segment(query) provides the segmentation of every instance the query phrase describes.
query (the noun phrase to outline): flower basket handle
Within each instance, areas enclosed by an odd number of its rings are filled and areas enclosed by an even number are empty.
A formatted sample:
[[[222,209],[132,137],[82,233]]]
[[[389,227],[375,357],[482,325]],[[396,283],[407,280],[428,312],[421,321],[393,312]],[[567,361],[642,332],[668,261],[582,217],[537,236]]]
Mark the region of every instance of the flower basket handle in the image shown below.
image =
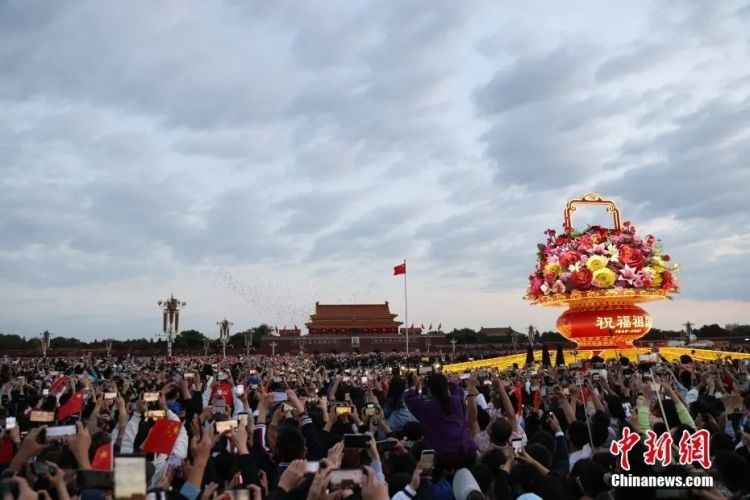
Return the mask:
[[[605,205],[607,212],[613,214],[614,228],[616,230],[621,230],[621,222],[619,210],[614,202],[610,200],[604,199],[599,195],[595,193],[589,192],[584,195],[580,198],[571,200],[568,202],[564,211],[564,228],[567,233],[571,233],[573,230],[571,219],[571,214],[576,211],[578,205]]]

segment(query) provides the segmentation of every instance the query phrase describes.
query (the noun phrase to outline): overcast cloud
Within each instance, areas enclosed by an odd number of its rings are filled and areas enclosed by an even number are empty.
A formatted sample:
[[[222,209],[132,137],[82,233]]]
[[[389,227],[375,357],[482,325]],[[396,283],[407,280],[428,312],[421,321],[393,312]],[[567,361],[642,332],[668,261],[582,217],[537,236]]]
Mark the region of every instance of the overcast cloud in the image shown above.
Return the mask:
[[[675,329],[683,322],[750,322],[750,65],[750,5],[747,1],[598,3],[409,1],[141,2],[56,2],[0,0],[0,331],[31,336],[43,330],[85,338],[150,336],[161,327],[156,301],[173,292],[188,303],[181,325],[215,334],[215,322],[228,316],[238,328],[264,323],[302,326],[316,302],[389,301],[394,312],[403,315],[403,281],[390,275],[392,266],[406,257],[409,269],[409,322],[458,327],[502,326],[552,328],[556,312],[526,306],[521,299],[544,229],[560,226],[566,200],[592,190],[614,199],[642,231],[653,231],[682,267],[683,293],[672,303],[655,306],[655,326]]]

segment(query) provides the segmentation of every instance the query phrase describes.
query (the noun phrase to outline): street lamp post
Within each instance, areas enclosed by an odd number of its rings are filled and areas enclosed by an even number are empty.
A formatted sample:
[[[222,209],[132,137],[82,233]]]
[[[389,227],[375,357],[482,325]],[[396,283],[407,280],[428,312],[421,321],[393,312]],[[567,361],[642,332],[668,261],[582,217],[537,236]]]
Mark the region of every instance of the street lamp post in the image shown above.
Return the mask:
[[[51,342],[52,333],[46,330],[40,334],[41,346],[43,357],[43,359],[46,359],[48,350],[50,346]]]
[[[163,314],[163,333],[159,335],[166,336],[167,342],[167,352],[168,358],[172,358],[172,345],[176,334],[179,328],[179,316],[181,309],[186,306],[186,302],[176,299],[173,294],[168,299],[158,301],[158,305],[162,308]]]
[[[226,357],[226,346],[228,342],[229,338],[230,327],[234,324],[228,321],[226,318],[222,321],[216,323],[219,325],[219,336],[222,346],[222,351],[223,359],[227,358]]]
[[[269,345],[271,346],[272,350],[272,356],[275,356],[275,349],[277,345],[278,344],[274,341],[272,341]]]
[[[248,331],[247,330],[244,334],[244,339],[246,351],[246,356],[250,357],[249,356],[250,352],[250,348],[252,345],[252,333]]]
[[[210,340],[206,338],[206,339],[203,340],[204,348],[204,356],[206,356],[208,355],[208,351],[210,344]]]
[[[111,353],[112,345],[112,339],[106,339],[105,342],[105,346],[106,354],[107,358],[109,358]]]
[[[450,341],[450,342],[452,346],[452,354],[455,355],[455,350],[457,342],[457,341],[455,338]]]

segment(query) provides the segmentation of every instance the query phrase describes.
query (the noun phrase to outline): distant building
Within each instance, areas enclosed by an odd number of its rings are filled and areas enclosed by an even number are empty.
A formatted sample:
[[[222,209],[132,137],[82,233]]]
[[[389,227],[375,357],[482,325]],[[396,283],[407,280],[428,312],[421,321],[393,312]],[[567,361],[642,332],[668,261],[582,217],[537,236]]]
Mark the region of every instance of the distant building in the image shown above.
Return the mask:
[[[397,315],[392,313],[387,302],[376,304],[321,304],[316,301],[315,310],[306,324],[309,335],[300,335],[299,329],[289,330],[279,330],[279,336],[262,336],[259,351],[264,354],[301,353],[334,353],[357,352],[366,353],[374,351],[385,352],[403,352],[406,348],[406,335],[399,335],[403,323],[397,320]],[[409,343],[410,352],[438,352],[451,349],[447,336],[441,333],[422,334],[422,328],[410,328]]]
[[[352,335],[397,334],[401,322],[395,320],[396,314],[391,313],[388,302],[380,304],[322,304],[316,302],[315,313],[311,315],[310,320],[306,325],[310,335],[329,334]]]
[[[289,329],[285,328],[283,329],[279,329],[278,332],[279,336],[284,337],[294,336],[298,336],[301,334],[301,330],[296,326],[292,327],[294,328]]]
[[[505,338],[512,339],[510,338],[515,337],[522,336],[523,334],[515,331],[510,327],[491,327],[487,328],[483,327],[480,328],[479,333],[484,335],[488,337]]]
[[[744,325],[737,323],[729,323],[724,326],[725,330],[732,331],[744,326]]]

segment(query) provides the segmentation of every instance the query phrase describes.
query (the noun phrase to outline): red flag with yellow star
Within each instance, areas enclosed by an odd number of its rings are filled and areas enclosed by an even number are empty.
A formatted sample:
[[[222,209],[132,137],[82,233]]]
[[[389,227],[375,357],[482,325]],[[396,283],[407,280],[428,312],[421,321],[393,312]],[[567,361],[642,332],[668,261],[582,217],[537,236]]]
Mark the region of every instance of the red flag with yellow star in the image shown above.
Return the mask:
[[[58,408],[58,420],[62,421],[66,419],[70,416],[79,413],[83,410],[83,390],[79,390],[79,391],[71,396],[63,405]]]
[[[182,425],[180,421],[174,420],[162,419],[156,421],[153,427],[144,441],[141,447],[142,451],[149,453],[155,453],[170,454],[179,435]]]
[[[112,456],[112,443],[106,443],[98,447],[91,463],[92,469],[97,470],[112,470],[112,465],[113,461]]]

